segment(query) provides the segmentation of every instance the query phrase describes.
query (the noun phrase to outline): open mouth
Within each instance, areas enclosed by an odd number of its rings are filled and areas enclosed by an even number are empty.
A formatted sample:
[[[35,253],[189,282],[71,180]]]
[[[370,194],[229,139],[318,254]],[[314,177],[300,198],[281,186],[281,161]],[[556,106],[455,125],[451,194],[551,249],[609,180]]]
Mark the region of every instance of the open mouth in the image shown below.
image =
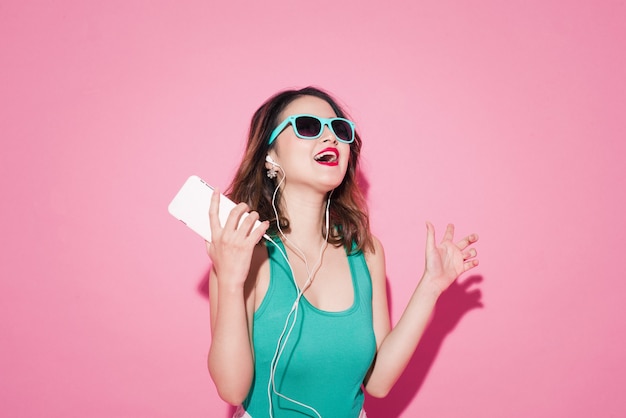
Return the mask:
[[[333,148],[328,148],[315,155],[314,159],[318,162],[323,164],[334,165],[338,164],[338,159],[339,155],[337,150]]]

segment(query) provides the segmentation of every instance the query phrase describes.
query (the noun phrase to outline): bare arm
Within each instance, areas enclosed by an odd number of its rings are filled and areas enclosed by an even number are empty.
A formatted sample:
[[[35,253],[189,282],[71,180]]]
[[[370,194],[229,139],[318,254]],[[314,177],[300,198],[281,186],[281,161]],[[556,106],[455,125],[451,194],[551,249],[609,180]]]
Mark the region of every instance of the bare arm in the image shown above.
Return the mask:
[[[244,288],[225,285],[220,284],[214,269],[212,269],[209,285],[210,289],[211,321],[212,339],[208,359],[208,368],[220,396],[224,400],[234,405],[240,404],[247,394],[252,381],[253,367],[252,349],[249,336],[248,317]]]
[[[426,267],[423,275],[398,323],[390,330],[387,306],[381,299],[386,297],[384,258],[382,247],[378,242],[375,254],[368,257],[368,265],[372,274],[373,292],[373,319],[378,349],[376,359],[365,385],[366,389],[372,396],[383,397],[387,395],[406,367],[418,344],[430,319],[437,300],[443,291],[462,273],[478,265],[476,258],[476,250],[468,247],[479,239],[473,234],[456,243],[452,242],[455,227],[449,224],[442,241],[439,245],[435,245],[434,229],[429,222],[427,228]]]
[[[262,247],[256,245],[267,228],[266,222],[256,229],[252,228],[259,215],[253,212],[238,226],[239,218],[247,209],[246,205],[240,204],[232,212],[223,228],[219,225],[218,214],[219,195],[216,191],[213,196],[209,215],[212,233],[212,243],[207,244],[207,251],[213,262],[209,284],[210,288],[211,320],[212,339],[208,357],[208,368],[220,396],[224,400],[234,405],[240,404],[245,398],[251,385],[254,371],[254,361],[251,340],[251,328],[254,305],[253,291],[258,269],[250,266],[258,266],[257,260],[262,252]]]

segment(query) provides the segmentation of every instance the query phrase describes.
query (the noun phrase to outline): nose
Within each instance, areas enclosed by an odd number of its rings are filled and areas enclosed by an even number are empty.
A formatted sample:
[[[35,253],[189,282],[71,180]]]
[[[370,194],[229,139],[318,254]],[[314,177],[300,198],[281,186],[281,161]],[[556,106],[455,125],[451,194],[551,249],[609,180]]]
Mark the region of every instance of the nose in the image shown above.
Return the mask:
[[[329,127],[328,125],[325,125],[321,135],[320,137],[320,141],[323,142],[331,142],[336,144],[338,141],[335,135]]]

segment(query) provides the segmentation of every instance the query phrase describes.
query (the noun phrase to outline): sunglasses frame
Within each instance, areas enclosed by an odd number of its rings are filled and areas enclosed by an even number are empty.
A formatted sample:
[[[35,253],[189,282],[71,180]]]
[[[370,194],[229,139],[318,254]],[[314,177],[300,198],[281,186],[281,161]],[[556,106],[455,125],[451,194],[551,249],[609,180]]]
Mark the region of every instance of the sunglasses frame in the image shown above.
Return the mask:
[[[322,134],[324,130],[324,126],[328,126],[330,130],[340,143],[350,143],[354,142],[355,136],[355,124],[351,121],[347,119],[339,117],[327,118],[323,118],[309,114],[296,114],[288,117],[275,128],[269,138],[268,144],[272,144],[277,137],[289,124],[291,124],[297,137],[306,140],[311,140],[319,138]],[[310,117],[319,121],[321,125],[319,134],[311,137],[307,136],[303,136],[299,133],[295,122],[298,117]],[[342,121],[348,123],[351,129],[351,138],[349,141],[339,138],[332,126],[333,121]]]

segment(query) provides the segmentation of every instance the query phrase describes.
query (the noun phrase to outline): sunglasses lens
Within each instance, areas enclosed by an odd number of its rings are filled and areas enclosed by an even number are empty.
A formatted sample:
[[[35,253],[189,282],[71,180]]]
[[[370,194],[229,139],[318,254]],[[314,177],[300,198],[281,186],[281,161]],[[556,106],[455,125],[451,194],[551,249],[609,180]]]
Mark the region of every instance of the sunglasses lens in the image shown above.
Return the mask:
[[[352,129],[351,125],[347,122],[343,120],[334,120],[332,123],[332,127],[334,132],[338,139],[347,142],[352,142]]]
[[[295,123],[296,130],[298,134],[303,137],[311,138],[316,137],[320,134],[321,130],[321,123],[318,119],[308,116],[301,116],[296,118]]]

